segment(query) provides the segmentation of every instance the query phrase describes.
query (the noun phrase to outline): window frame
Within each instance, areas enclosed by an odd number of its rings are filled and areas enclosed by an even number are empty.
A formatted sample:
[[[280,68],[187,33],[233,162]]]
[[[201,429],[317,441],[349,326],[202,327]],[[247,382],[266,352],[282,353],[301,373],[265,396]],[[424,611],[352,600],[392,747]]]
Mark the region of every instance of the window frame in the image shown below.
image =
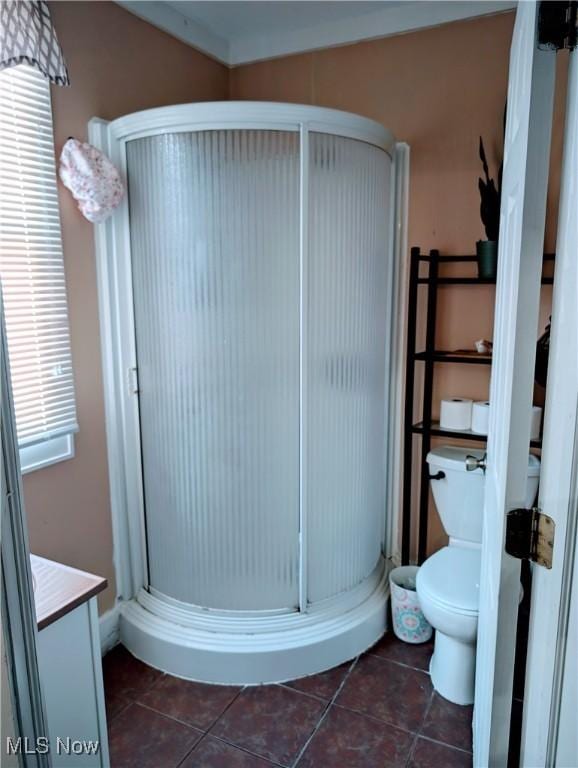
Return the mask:
[[[66,460],[74,458],[75,454],[74,434],[71,433],[59,436],[31,445],[19,447],[19,451],[21,472],[23,475]]]
[[[18,444],[21,474],[26,474],[51,465],[74,458],[75,454],[74,433],[79,430],[77,425],[69,430],[62,433],[44,437],[43,432],[39,431],[37,435],[29,435],[24,444]],[[54,156],[54,187],[55,203],[54,210],[49,206],[45,209],[53,214],[57,212],[60,254],[62,261],[62,273],[66,284],[66,275],[63,252],[61,210],[58,198],[59,191],[57,177],[57,160]],[[37,72],[39,85],[42,81],[45,85],[48,107],[41,115],[49,124],[49,134],[52,144],[54,154],[54,126],[50,83],[41,74]],[[66,322],[68,334],[68,350],[71,355],[71,328],[68,298],[64,287],[64,293],[66,312]],[[74,374],[72,370],[72,399],[75,413],[78,424],[76,386]],[[10,70],[26,68],[26,76],[32,73],[32,69],[24,63]],[[28,114],[25,108],[22,113],[23,117],[27,118]],[[42,338],[34,335],[34,338]],[[9,343],[8,354],[10,354]]]

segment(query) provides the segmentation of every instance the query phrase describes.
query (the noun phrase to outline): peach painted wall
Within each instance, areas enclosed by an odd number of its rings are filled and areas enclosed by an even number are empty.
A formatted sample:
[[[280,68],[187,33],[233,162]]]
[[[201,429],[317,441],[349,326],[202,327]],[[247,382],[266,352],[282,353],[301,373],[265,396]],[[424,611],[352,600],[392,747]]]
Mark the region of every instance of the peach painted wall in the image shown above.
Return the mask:
[[[78,212],[68,192],[61,187],[60,200],[74,370],[80,431],[76,437],[76,455],[74,459],[29,474],[24,477],[24,490],[32,550],[38,554],[105,576],[110,586],[102,596],[100,607],[102,611],[113,604],[115,592],[112,558],[112,544],[94,248],[93,228]],[[109,120],[140,109],[182,102],[226,99],[229,75],[226,68],[130,14],[111,2],[54,2],[49,5],[68,64],[71,80],[71,88],[52,87],[56,153],[70,134],[85,141],[87,137],[87,121],[95,115]]]
[[[398,139],[409,143],[411,150],[410,166],[409,243],[426,251],[432,247],[449,254],[475,253],[475,240],[485,237],[480,224],[477,179],[480,169],[477,138],[482,134],[493,170],[502,135],[502,117],[507,89],[509,51],[515,14],[509,13],[441,26],[423,31],[237,67],[230,75],[230,98],[293,101],[346,110],[373,118],[388,127]],[[470,347],[475,339],[492,337],[494,288],[489,286],[440,289],[437,346],[443,349]],[[488,397],[489,371],[481,366],[445,366],[436,367],[434,417],[438,414],[441,396],[465,396],[483,400]],[[552,150],[554,171],[552,189],[557,189],[561,148],[561,116],[564,93],[564,57],[560,61],[560,87],[557,94],[557,119]],[[442,546],[446,539],[434,509],[430,510],[429,550]],[[556,194],[550,198],[547,248],[552,249],[556,223]],[[547,288],[544,293],[540,329],[544,327],[551,295]]]

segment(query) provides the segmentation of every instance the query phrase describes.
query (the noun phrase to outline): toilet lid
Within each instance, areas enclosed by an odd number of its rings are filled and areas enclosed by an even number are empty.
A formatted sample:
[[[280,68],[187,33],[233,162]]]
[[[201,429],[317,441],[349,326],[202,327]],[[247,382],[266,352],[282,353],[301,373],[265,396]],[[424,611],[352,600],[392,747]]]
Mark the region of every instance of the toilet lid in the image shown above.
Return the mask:
[[[481,563],[481,550],[474,548],[468,548],[456,546],[449,546],[438,551],[424,562],[417,575],[417,593],[426,593],[428,598],[458,612],[477,614],[479,605],[479,587]]]

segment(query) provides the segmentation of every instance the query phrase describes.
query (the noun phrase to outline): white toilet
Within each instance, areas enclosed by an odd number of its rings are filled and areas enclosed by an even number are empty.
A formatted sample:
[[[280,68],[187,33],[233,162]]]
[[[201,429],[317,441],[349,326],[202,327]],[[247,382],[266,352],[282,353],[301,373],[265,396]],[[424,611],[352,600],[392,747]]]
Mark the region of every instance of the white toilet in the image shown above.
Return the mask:
[[[416,588],[422,611],[436,631],[434,652],[429,666],[433,687],[446,699],[460,705],[472,704],[474,700],[475,659],[478,615],[482,528],[485,476],[482,468],[476,468],[476,460],[483,460],[484,452],[461,446],[440,446],[427,455],[434,500],[444,528],[449,537],[449,545],[436,552],[424,562],[417,575]],[[540,463],[535,456],[529,455],[526,507],[532,506],[537,492]]]

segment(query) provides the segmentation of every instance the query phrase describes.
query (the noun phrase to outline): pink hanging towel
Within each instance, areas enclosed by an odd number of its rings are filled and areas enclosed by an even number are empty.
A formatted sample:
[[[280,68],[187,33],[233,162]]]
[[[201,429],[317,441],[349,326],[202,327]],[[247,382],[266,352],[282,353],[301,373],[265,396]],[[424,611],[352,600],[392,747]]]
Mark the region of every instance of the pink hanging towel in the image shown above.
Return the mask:
[[[120,203],[124,194],[124,189],[119,173],[108,157],[95,147],[87,143],[83,143],[70,137],[64,145],[60,158],[59,175],[63,183],[71,192],[85,218],[94,223],[99,223],[108,218]]]

